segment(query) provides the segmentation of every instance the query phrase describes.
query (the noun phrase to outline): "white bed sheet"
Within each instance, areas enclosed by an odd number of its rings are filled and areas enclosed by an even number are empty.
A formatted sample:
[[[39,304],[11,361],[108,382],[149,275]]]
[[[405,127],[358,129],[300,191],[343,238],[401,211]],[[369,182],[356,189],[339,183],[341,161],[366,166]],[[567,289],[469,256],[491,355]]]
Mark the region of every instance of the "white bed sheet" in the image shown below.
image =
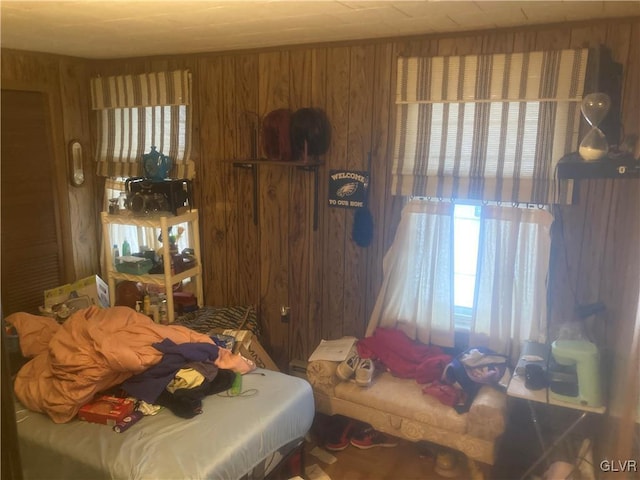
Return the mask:
[[[258,391],[252,396],[226,397],[227,392],[207,397],[203,400],[203,413],[191,419],[179,418],[166,408],[156,415],[143,418],[123,433],[116,433],[108,426],[74,420],[65,424],[55,424],[46,415],[24,410],[16,403],[21,459],[26,479],[96,479],[100,478],[121,479],[211,479],[230,480],[240,478],[281,447],[304,436],[311,426],[315,409],[311,386],[305,380],[269,370],[259,369],[243,377],[243,391],[250,394],[252,388]]]

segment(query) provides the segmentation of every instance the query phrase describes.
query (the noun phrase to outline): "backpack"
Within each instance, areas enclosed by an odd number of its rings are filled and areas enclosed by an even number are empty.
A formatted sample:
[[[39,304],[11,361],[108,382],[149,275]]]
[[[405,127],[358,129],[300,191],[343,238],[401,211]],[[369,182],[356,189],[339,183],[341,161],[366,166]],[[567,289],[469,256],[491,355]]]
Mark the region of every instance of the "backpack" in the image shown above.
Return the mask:
[[[500,380],[505,374],[507,366],[507,357],[497,353],[485,347],[471,347],[458,355],[445,367],[442,378],[443,383],[456,386],[462,389],[467,396],[465,404],[460,407],[462,411],[467,411],[476,395],[483,385],[498,385]]]

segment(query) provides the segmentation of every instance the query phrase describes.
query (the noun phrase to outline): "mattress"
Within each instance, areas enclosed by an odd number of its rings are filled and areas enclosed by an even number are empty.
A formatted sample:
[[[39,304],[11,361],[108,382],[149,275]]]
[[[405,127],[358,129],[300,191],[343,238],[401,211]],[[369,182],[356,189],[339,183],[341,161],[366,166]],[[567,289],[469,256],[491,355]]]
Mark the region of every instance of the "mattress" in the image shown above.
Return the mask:
[[[55,424],[45,415],[25,410],[16,402],[16,414],[21,458],[25,479],[96,479],[100,478],[121,479],[238,479],[272,457],[280,449],[303,437],[311,426],[315,409],[311,387],[305,380],[266,369],[259,369],[243,376],[243,395],[230,397],[227,392],[207,397],[203,400],[203,413],[191,419],[178,418],[169,409],[162,409],[157,415],[145,417],[122,433],[115,433],[110,426],[84,422],[76,419],[64,424]]]

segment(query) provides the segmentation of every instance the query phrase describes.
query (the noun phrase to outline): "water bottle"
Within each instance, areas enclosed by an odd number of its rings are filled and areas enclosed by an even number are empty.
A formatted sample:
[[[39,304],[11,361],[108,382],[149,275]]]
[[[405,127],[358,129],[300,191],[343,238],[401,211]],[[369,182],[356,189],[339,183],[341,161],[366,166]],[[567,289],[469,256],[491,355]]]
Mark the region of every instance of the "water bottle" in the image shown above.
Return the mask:
[[[118,208],[120,213],[124,212],[127,208],[127,196],[125,192],[120,192],[118,199]]]
[[[167,324],[168,322],[168,306],[167,299],[163,297],[161,297],[161,299],[159,307],[159,322],[163,324]]]
[[[241,395],[242,391],[242,374],[238,372],[235,372],[235,377],[230,390],[230,394],[233,396]]]
[[[117,244],[114,244],[113,246],[112,253],[113,261],[114,265],[118,264],[120,255],[119,250]]]
[[[131,251],[129,242],[125,239],[122,246],[122,255],[125,256],[129,256],[131,255]]]
[[[148,294],[144,296],[143,301],[143,310],[144,314],[149,316],[152,314],[151,309],[151,304],[150,297]]]

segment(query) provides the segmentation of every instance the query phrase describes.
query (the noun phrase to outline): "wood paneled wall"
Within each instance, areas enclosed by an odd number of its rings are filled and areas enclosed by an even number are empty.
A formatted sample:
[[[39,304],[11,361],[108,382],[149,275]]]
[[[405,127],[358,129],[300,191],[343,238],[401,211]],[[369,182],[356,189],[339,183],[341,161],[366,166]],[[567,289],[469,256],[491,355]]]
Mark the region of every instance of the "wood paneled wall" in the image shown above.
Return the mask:
[[[638,53],[637,49],[638,19],[448,35],[228,53],[93,62],[92,74],[136,73],[161,68],[190,68],[193,72],[198,173],[196,188],[204,244],[205,296],[209,305],[256,304],[265,332],[264,340],[277,362],[283,366],[292,358],[306,358],[320,339],[363,334],[382,279],[382,258],[394,235],[400,205],[388,192],[395,109],[395,59],[400,55],[448,55],[539,50],[608,45],[616,59],[625,65],[623,117],[626,132],[639,132],[638,105]],[[589,303],[606,297],[609,304],[618,304],[619,291],[610,286],[622,265],[611,264],[632,246],[611,235],[611,215],[628,228],[635,227],[624,207],[637,200],[637,181],[596,181],[580,183],[580,203],[562,210],[565,227],[562,231],[568,258],[555,269],[554,321],[571,318],[576,303]],[[332,124],[332,144],[319,171],[319,229],[313,230],[314,173],[278,165],[262,165],[257,169],[258,219],[253,223],[253,171],[234,166],[230,161],[252,157],[252,119],[277,108],[295,109],[309,105],[326,110]],[[327,206],[328,177],[330,169],[366,169],[368,152],[372,152],[370,204],[374,219],[374,240],[370,247],[360,248],[351,240],[354,211]],[[281,322],[280,307],[290,307],[289,323]],[[606,266],[606,277],[593,273]],[[611,309],[606,314],[618,318]]]
[[[55,182],[61,229],[67,240],[64,245],[65,279],[69,281],[96,273],[98,269],[98,223],[93,159],[89,131],[88,90],[86,61],[51,55],[14,51],[3,49],[1,57],[1,77],[3,89],[45,92],[50,108],[54,150],[53,154],[56,174]],[[85,185],[71,188],[69,180],[68,144],[73,139],[79,139],[84,150]],[[25,183],[24,187],[27,191],[31,186]],[[39,192],[30,192],[36,196]]]
[[[363,334],[382,279],[382,260],[396,230],[400,201],[388,195],[395,109],[395,65],[398,55],[450,55],[476,53],[511,52],[606,45],[624,66],[623,121],[626,134],[640,133],[640,18],[541,27],[261,50],[257,51],[79,62],[62,59],[50,66],[49,73],[21,72],[42,81],[58,83],[65,131],[86,139],[88,111],[86,89],[89,76],[188,68],[194,73],[194,159],[197,163],[196,195],[201,217],[205,296],[207,305],[256,304],[264,331],[263,342],[282,368],[291,358],[306,359],[320,339]],[[640,183],[636,180],[595,180],[579,182],[579,203],[561,209],[563,229],[554,229],[553,246],[557,259],[552,266],[552,320],[557,323],[572,318],[575,305],[603,301],[608,309],[591,321],[604,342],[606,362],[619,372],[625,367],[627,334],[636,316],[640,278]],[[332,123],[332,144],[319,171],[319,225],[313,230],[314,177],[311,172],[275,165],[260,165],[257,175],[258,219],[253,223],[253,173],[229,162],[251,157],[251,118],[279,107],[294,109],[307,106],[324,108]],[[362,249],[351,240],[354,211],[327,207],[328,172],[332,169],[366,169],[368,151],[372,154],[370,205],[374,220],[374,237],[371,246]],[[76,271],[97,266],[96,216],[71,200]],[[32,56],[12,54],[8,61],[3,50],[2,76],[20,76],[17,68],[7,70],[4,64],[28,65]],[[290,306],[289,324],[281,322],[280,306]],[[51,61],[42,55],[41,65]],[[614,397],[622,393],[613,387]]]

